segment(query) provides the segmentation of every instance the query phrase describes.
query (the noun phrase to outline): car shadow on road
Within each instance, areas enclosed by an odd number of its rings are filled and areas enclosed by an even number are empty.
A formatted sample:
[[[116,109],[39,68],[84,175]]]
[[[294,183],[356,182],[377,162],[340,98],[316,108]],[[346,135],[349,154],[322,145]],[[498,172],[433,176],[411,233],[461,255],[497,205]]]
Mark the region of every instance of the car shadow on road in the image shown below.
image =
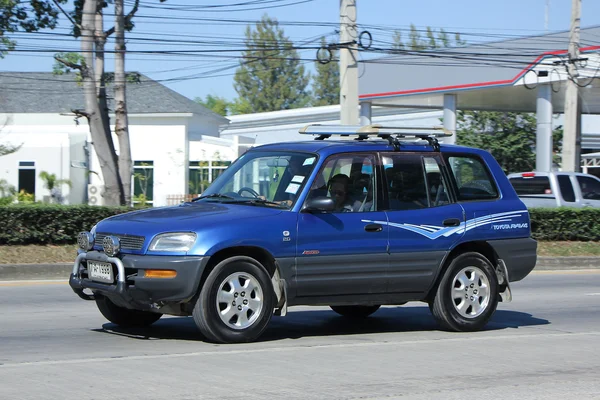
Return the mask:
[[[357,335],[379,333],[396,333],[422,331],[435,331],[440,329],[426,305],[422,307],[384,307],[368,318],[356,320],[340,316],[331,310],[306,310],[289,312],[286,317],[273,317],[268,327],[258,341],[274,341],[286,339],[296,339],[307,337],[346,335]],[[123,328],[111,323],[104,324],[102,328],[93,331],[129,337],[134,339],[149,340],[204,340],[191,317],[169,317],[160,320],[148,328]],[[551,324],[548,320],[537,318],[527,313],[498,309],[484,330],[488,331]]]

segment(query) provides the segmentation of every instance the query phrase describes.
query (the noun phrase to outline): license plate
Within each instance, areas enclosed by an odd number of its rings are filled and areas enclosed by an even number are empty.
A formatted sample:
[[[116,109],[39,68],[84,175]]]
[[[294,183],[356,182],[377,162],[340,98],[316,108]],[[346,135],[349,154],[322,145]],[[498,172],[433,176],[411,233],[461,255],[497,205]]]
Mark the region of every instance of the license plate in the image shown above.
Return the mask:
[[[88,261],[88,274],[91,280],[108,283],[114,283],[113,269],[112,264],[108,263],[92,261]]]

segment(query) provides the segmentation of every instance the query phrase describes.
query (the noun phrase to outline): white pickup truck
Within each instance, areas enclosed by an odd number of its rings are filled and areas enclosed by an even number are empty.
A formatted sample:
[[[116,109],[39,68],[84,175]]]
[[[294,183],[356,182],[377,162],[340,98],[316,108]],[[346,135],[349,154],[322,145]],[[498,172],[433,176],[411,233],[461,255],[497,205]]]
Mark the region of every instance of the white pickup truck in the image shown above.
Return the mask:
[[[593,175],[581,173],[553,171],[554,172],[526,172],[509,174],[508,178],[518,195],[528,208],[533,207],[596,207],[600,208],[600,179]]]

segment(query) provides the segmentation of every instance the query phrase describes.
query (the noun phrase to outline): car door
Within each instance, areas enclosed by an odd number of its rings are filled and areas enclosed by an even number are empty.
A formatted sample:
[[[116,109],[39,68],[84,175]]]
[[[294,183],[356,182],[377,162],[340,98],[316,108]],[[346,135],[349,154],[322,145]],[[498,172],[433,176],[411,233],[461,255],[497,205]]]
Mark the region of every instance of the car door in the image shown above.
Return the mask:
[[[385,224],[386,217],[384,212],[377,210],[377,183],[375,173],[376,158],[374,153],[354,153],[330,156],[323,164],[307,196],[307,200],[320,197],[336,197],[332,192],[340,193],[345,185],[347,198],[340,204],[339,211],[318,213],[300,212],[298,222],[297,257],[295,278],[298,297],[326,296],[385,293],[388,262],[387,246],[388,242],[388,228]],[[363,221],[379,221],[384,223],[370,222]]]
[[[419,293],[428,290],[447,253],[461,237],[464,233],[464,214],[461,206],[453,202],[449,192],[448,178],[444,171],[440,157],[434,153],[407,153],[398,152],[382,154],[385,177],[385,186],[390,244],[390,263],[387,292],[392,293]]]
[[[581,202],[584,207],[593,207],[600,208],[600,179],[593,176],[577,175],[577,180],[579,184],[579,188],[581,193]]]

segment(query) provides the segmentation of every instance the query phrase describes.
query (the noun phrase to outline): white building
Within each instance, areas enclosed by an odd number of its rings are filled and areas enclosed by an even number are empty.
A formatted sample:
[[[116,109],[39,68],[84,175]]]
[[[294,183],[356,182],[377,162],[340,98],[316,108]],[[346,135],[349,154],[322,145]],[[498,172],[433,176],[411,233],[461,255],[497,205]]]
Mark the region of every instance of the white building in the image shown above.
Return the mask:
[[[0,78],[0,144],[22,145],[18,151],[0,158],[0,177],[19,190],[34,194],[36,200],[44,200],[50,193],[39,176],[42,170],[72,183],[71,187],[63,184],[62,191],[66,203],[77,204],[88,202],[101,205],[102,180],[97,158],[90,143],[89,127],[85,118],[75,119],[72,110],[84,108],[83,89],[76,84],[74,75],[56,76],[50,73],[28,73],[2,72]],[[170,197],[176,202],[188,193],[195,194],[238,156],[238,138],[219,138],[219,131],[230,121],[189,99],[142,75],[140,83],[128,85],[127,93],[132,157],[135,167],[134,194],[138,196],[145,192],[149,202],[155,206],[166,205]],[[118,141],[113,137],[116,147]]]

